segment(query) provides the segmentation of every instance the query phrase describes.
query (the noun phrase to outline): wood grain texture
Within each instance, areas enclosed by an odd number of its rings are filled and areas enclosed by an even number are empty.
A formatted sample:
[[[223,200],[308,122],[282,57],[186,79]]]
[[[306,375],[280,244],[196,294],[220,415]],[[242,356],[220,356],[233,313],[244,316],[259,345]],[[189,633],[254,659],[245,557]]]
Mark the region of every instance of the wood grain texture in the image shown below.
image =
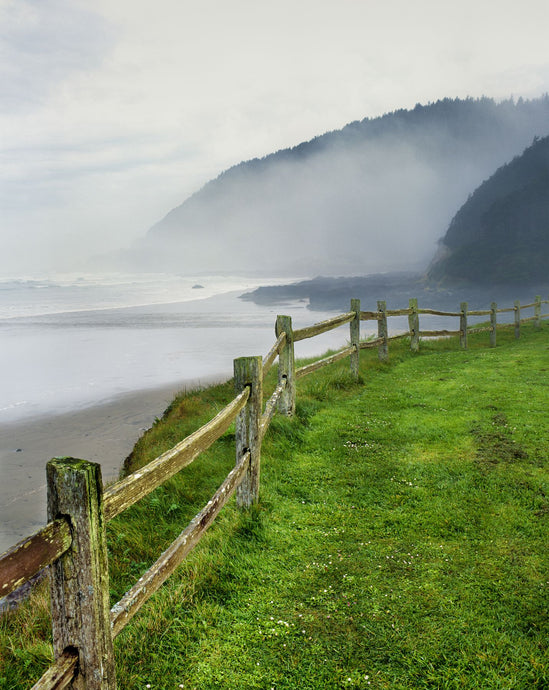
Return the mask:
[[[354,346],[350,346],[339,352],[325,358],[316,361],[308,365],[303,366],[296,371],[296,376],[298,379],[303,377],[326,366],[351,355],[355,350]]]
[[[156,562],[122,598],[111,610],[110,617],[113,638],[115,638],[141,607],[160,587],[189,553],[196,545],[211,525],[222,508],[226,504],[247,471],[250,458],[249,451],[240,460],[208,503],[195,517],[171,545],[167,548]]]
[[[31,690],[62,690],[68,687],[72,684],[78,664],[78,653],[74,650],[66,650],[58,659],[33,686]]]
[[[314,337],[320,334],[334,329],[349,322],[355,318],[355,311],[342,314],[332,318],[301,329],[295,330],[293,336],[294,342],[309,338]]]
[[[53,643],[56,660],[60,659],[67,648],[74,648],[78,650],[79,661],[77,678],[73,684],[75,688],[85,688],[89,690],[115,690],[116,684],[114,656],[109,615],[109,598],[110,594],[106,534],[106,527],[102,507],[102,478],[99,464],[71,458],[57,458],[47,463],[48,516],[51,521],[63,515],[69,518],[73,537],[70,549],[50,567],[50,581]]]
[[[64,554],[71,547],[72,537],[68,521],[63,517],[48,524],[34,534],[19,542],[3,554],[0,558],[0,597],[6,596],[30,580],[44,568],[51,564]]]
[[[250,391],[246,389],[222,410],[208,423],[154,460],[130,475],[107,488],[104,495],[104,513],[108,521],[154,490],[183,468],[193,462],[199,454],[208,449],[229,427],[240,411],[246,404]]]

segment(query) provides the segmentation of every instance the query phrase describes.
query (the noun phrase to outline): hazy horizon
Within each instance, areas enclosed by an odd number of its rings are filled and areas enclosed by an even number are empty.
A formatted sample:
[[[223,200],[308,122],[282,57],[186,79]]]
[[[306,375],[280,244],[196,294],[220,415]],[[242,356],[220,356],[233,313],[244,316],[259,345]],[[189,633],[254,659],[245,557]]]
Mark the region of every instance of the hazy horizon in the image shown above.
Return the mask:
[[[451,97],[533,98],[549,91],[549,67],[545,37],[549,7],[543,0],[526,0],[521,4],[489,0],[480,6],[471,0],[456,4],[420,0],[412,5],[401,0],[375,5],[357,0],[279,2],[275,12],[267,5],[238,0],[228,5],[215,0],[196,3],[166,0],[155,3],[99,0],[0,0],[0,49],[2,54],[0,119],[2,168],[0,175],[0,209],[2,245],[0,275],[85,269],[90,258],[125,248],[207,182],[239,162],[290,147],[356,120]]]

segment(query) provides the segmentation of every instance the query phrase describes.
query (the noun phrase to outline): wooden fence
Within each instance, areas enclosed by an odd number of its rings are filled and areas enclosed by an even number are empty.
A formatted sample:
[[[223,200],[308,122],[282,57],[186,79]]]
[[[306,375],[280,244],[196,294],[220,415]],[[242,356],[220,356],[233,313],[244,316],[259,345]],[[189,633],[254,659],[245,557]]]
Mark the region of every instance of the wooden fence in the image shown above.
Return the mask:
[[[102,690],[116,688],[113,640],[196,545],[235,491],[238,506],[245,509],[258,500],[260,477],[260,452],[262,440],[276,411],[290,416],[295,410],[296,380],[341,359],[349,356],[352,373],[358,378],[360,350],[377,347],[380,360],[387,360],[389,343],[392,339],[409,337],[412,352],[419,349],[420,338],[460,335],[461,348],[467,348],[467,334],[487,331],[494,348],[497,328],[514,327],[518,339],[521,324],[532,320],[537,328],[549,314],[541,314],[541,306],[549,302],[538,297],[530,304],[500,309],[493,302],[489,310],[468,311],[466,302],[455,312],[418,308],[417,300],[411,299],[407,309],[388,310],[384,301],[378,301],[376,312],[362,311],[359,300],[352,299],[350,311],[306,328],[293,330],[290,316],[277,316],[276,341],[266,357],[247,357],[234,360],[235,398],[208,423],[142,468],[104,489],[99,464],[68,458],[54,459],[47,464],[48,524],[0,556],[0,596],[5,596],[30,580],[47,566],[50,571],[52,625],[55,662],[34,686],[34,690],[71,687]],[[106,523],[160,486],[213,444],[234,422],[236,427],[236,464],[212,498],[153,565],[113,607],[109,609],[109,579],[106,539]],[[339,352],[296,369],[294,358],[294,343],[350,323],[350,345]],[[419,320],[421,314],[459,318],[459,329],[420,331]],[[278,384],[263,407],[263,380],[278,358]],[[395,316],[408,316],[409,331],[389,337],[387,319]],[[377,320],[377,338],[363,342],[360,337],[360,321]],[[477,327],[468,325],[468,316],[490,316],[490,325]],[[513,324],[497,324],[497,313],[514,312]],[[534,308],[534,315],[523,319],[521,311]]]

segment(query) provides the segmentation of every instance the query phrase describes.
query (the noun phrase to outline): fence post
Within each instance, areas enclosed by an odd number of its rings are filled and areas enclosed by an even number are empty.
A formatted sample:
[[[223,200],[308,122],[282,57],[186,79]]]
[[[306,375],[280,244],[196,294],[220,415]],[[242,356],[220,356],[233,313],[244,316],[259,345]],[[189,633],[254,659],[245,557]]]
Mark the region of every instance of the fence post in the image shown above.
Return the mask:
[[[491,322],[490,339],[490,347],[496,347],[497,320],[497,306],[496,302],[492,302],[491,305],[490,324]]]
[[[359,379],[359,366],[360,344],[360,316],[361,308],[359,299],[351,299],[350,311],[355,311],[355,318],[350,323],[350,340],[351,346],[354,346],[355,350],[350,357],[350,362],[351,372],[355,379]]]
[[[514,306],[514,329],[515,339],[520,339],[520,325],[521,321],[520,306],[520,301],[515,299]]]
[[[468,329],[467,321],[467,317],[468,303],[463,301],[460,305],[460,345],[462,349],[467,349],[467,327]]]
[[[388,330],[387,326],[386,303],[385,301],[378,301],[377,306],[379,315],[378,322],[378,338],[380,338],[384,341],[378,346],[378,357],[380,361],[388,361]]]
[[[286,379],[286,386],[279,400],[278,408],[280,413],[287,415],[293,415],[295,411],[295,372],[294,345],[292,324],[292,320],[290,316],[278,315],[276,323],[276,333],[277,339],[284,331],[286,334],[286,341],[282,350],[279,354],[278,375],[278,384],[282,383],[283,379]]]
[[[236,462],[238,463],[244,453],[250,452],[250,461],[247,473],[238,487],[236,493],[236,503],[241,508],[248,508],[259,500],[261,441],[259,431],[260,420],[262,412],[263,395],[262,390],[262,357],[242,357],[234,360],[234,369],[235,389],[238,395],[245,387],[250,387],[250,396],[245,407],[241,410],[236,419]]]
[[[115,668],[110,620],[108,564],[105,525],[103,514],[103,486],[99,464],[71,458],[58,458],[50,461],[47,466],[48,506],[48,520],[52,521],[62,516],[69,516],[73,538],[72,546],[62,557],[51,566],[50,580],[53,640],[55,657],[59,658],[68,647],[76,648],[79,656],[78,677],[71,687],[89,690],[116,690]]]
[[[418,302],[417,298],[409,298],[409,308],[413,311],[408,317],[410,336],[410,346],[412,352],[419,352],[419,325]]]
[[[538,329],[541,328],[541,296],[537,295],[535,298],[534,317],[535,315],[534,324],[534,328]]]

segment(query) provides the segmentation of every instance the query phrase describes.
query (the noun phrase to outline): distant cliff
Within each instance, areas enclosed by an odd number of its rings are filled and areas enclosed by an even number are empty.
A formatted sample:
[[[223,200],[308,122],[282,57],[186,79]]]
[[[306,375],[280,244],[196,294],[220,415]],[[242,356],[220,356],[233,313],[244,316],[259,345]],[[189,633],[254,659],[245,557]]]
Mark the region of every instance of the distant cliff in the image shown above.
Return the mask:
[[[500,168],[473,192],[454,217],[441,243],[439,256],[429,268],[428,279],[443,284],[478,283],[522,283],[549,282],[549,137],[538,139],[519,156]]]
[[[134,262],[144,268],[170,270],[186,273],[209,272],[243,272],[303,275],[363,274],[392,270],[424,270],[435,251],[438,238],[468,194],[501,165],[525,149],[535,136],[549,135],[549,97],[529,101],[457,100],[448,99],[356,122],[286,150],[238,164],[210,182],[162,219],[132,251]]]

